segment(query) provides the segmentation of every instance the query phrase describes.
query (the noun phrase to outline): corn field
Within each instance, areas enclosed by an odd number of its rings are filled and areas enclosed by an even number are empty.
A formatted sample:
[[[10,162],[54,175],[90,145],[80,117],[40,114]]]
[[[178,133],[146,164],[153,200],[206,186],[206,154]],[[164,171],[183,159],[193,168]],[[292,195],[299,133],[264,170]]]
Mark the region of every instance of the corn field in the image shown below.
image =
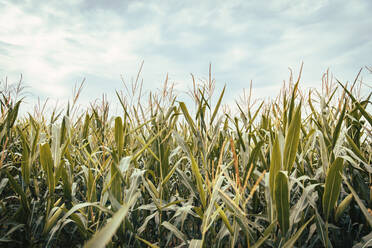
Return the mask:
[[[72,100],[63,108],[46,115],[41,106],[34,113],[21,116],[18,112],[23,106],[22,87],[10,89],[4,86],[1,95],[0,136],[0,246],[7,247],[272,247],[367,247],[372,245],[372,167],[372,117],[369,111],[371,94],[362,97],[358,92],[363,86],[357,76],[354,83],[332,82],[327,74],[323,75],[322,90],[300,90],[300,78],[290,81],[272,101],[251,101],[251,93],[236,102],[236,114],[232,114],[223,105],[225,88],[220,92],[214,92],[215,82],[210,73],[206,82],[196,83],[194,79],[190,94],[193,104],[182,103],[165,82],[164,90],[144,96],[138,77],[126,91],[116,91],[122,112],[121,116],[111,116],[109,103],[105,99],[79,111],[76,104],[82,87],[78,88]]]

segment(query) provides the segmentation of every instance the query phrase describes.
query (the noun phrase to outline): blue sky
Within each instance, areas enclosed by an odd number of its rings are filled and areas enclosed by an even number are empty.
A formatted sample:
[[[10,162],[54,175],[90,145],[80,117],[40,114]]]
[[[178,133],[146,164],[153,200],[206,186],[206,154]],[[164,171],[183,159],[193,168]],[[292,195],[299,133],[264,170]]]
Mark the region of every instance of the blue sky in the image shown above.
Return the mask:
[[[0,0],[0,79],[16,82],[22,72],[27,89],[29,102],[38,97],[56,99],[63,102],[71,96],[73,86],[86,78],[81,101],[86,103],[100,97],[103,93],[107,93],[110,99],[114,97],[115,89],[123,89],[121,74],[128,83],[136,74],[143,59],[144,63],[142,76],[146,90],[160,88],[167,72],[177,91],[182,93],[192,86],[190,72],[202,79],[207,78],[210,61],[218,89],[227,84],[227,102],[231,102],[241,94],[243,88],[249,88],[249,82],[253,80],[253,93],[255,98],[264,98],[277,95],[282,84],[289,76],[290,67],[296,74],[304,61],[302,86],[320,88],[322,74],[329,68],[335,77],[344,82],[352,81],[361,67],[372,65],[372,31],[372,1],[363,0],[279,1],[117,1],[80,0],[72,1],[8,1]],[[367,85],[371,86],[372,79],[365,69],[363,77]]]

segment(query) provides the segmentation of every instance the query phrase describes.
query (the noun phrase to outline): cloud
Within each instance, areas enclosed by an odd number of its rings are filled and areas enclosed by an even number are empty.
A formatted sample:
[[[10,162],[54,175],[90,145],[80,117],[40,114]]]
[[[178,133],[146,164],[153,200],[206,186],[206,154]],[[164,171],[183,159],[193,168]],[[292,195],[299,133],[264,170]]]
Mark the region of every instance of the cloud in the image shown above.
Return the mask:
[[[227,96],[230,101],[241,93],[241,88],[248,88],[252,79],[256,97],[276,96],[283,80],[288,78],[289,73],[288,66],[298,71],[301,61],[305,62],[303,76],[304,86],[315,87],[320,85],[322,73],[330,67],[337,77],[344,81],[353,79],[360,67],[371,64],[370,57],[372,50],[371,36],[368,31],[372,24],[372,18],[369,12],[372,6],[369,1],[344,1],[323,0],[310,2],[298,1],[274,1],[270,2],[252,1],[203,1],[177,2],[163,1],[156,3],[149,3],[145,1],[52,1],[45,6],[39,1],[0,1],[0,77],[11,76],[15,81],[22,72],[34,96],[42,96],[65,101],[70,95],[73,85],[86,77],[85,101],[93,100],[105,92],[112,97],[115,89],[122,87],[119,75],[123,74],[126,81],[135,76],[141,61],[145,60],[142,76],[147,89],[160,88],[167,72],[171,82],[176,82],[176,88],[181,91],[190,87],[191,83],[190,73],[206,78],[210,61],[217,83],[217,88],[222,88],[224,84],[228,84]],[[365,74],[369,81],[371,77]]]

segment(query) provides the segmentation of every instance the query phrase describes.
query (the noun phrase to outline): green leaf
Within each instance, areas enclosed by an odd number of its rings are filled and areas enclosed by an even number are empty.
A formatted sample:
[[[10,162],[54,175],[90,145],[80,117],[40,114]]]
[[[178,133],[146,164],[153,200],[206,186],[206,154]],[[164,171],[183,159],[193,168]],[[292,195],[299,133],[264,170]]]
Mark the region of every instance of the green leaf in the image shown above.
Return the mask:
[[[353,196],[352,194],[349,194],[340,204],[337,208],[335,215],[335,219],[336,223],[338,221],[340,217],[346,209],[350,204],[352,200]]]
[[[345,103],[340,116],[334,131],[333,133],[332,142],[332,148],[334,148],[340,133],[342,122],[343,124],[346,110],[346,105],[347,107],[346,101]]]
[[[274,199],[274,188],[275,178],[277,174],[281,169],[281,163],[282,161],[280,148],[279,141],[279,135],[277,135],[275,139],[274,144],[272,150],[270,161],[270,168],[269,179],[270,191],[272,199],[273,201]]]
[[[261,246],[270,236],[272,233],[272,232],[277,224],[277,222],[275,221],[269,225],[264,232],[264,236],[259,239],[253,246],[250,247],[252,248],[257,248]]]
[[[52,227],[57,221],[59,216],[62,214],[65,204],[63,202],[62,206],[58,207],[58,208],[51,217],[47,220],[43,230],[43,234],[45,234],[49,232],[49,231]]]
[[[196,128],[195,130],[195,125],[192,119],[184,102],[179,102],[179,104],[184,115],[187,122],[188,122],[191,129],[195,136],[196,134],[197,136]]]
[[[86,113],[84,123],[83,125],[82,136],[83,139],[87,139],[89,133],[90,117],[88,113]]]
[[[326,225],[320,215],[316,207],[314,206],[313,206],[315,211],[316,217],[316,224],[317,228],[318,236],[322,242],[323,246],[324,247],[333,248],[333,247],[329,239],[328,240],[327,228],[326,230]]]
[[[301,105],[299,105],[296,110],[294,116],[293,120],[291,122],[287,133],[285,139],[285,143],[283,157],[283,167],[289,172],[291,171],[293,164],[295,160],[299,142],[301,125]]]
[[[168,174],[164,179],[163,181],[162,179],[161,185],[164,186],[168,181],[174,173],[177,168],[177,167],[179,163],[175,164],[177,165],[174,165]]]
[[[54,165],[52,157],[52,155],[50,147],[48,143],[43,143],[45,144],[40,145],[40,162],[47,176],[47,180],[49,189],[49,194],[53,195],[54,193],[55,184],[54,179],[54,174],[53,169]]]
[[[275,185],[274,190],[276,207],[279,225],[281,230],[284,236],[286,234],[289,228],[289,196],[288,179],[286,175],[283,171],[279,171],[275,179]]]
[[[135,238],[136,236],[136,240],[137,239],[144,243],[148,246],[152,248],[158,248],[160,247],[156,245],[151,243],[148,241],[144,239],[143,239],[136,235]]]
[[[282,247],[288,248],[293,247],[295,243],[302,233],[308,224],[313,220],[314,216],[313,216],[296,232]]]
[[[183,233],[173,225],[170,223],[166,221],[163,221],[161,225],[168,229],[170,231],[178,238],[184,241],[185,243],[187,240],[187,238],[185,234]]]
[[[325,187],[323,195],[323,211],[325,218],[325,220],[328,220],[330,213],[335,206],[336,203],[340,193],[342,179],[341,175],[342,175],[343,164],[344,162],[342,158],[338,157],[335,160],[328,169],[327,172],[325,183]]]
[[[233,235],[233,230],[231,225],[227,217],[227,216],[223,210],[223,209],[220,208],[217,204],[218,203],[214,203],[215,207],[219,213],[220,216],[222,220],[228,229],[231,235]]]
[[[68,200],[71,200],[72,194],[71,196],[72,190],[71,191],[72,182],[70,173],[68,169],[68,165],[65,164],[65,162],[62,162],[61,165],[61,176],[63,184],[64,197]]]
[[[116,117],[115,120],[115,141],[117,146],[118,158],[120,159],[122,155],[124,143],[123,125],[121,117]]]
[[[84,247],[89,248],[89,247],[96,248],[104,248],[109,242],[112,238],[118,228],[128,213],[131,206],[135,203],[137,199],[140,194],[138,191],[119,211],[115,213],[111,220],[99,231],[86,243]]]
[[[289,107],[288,118],[288,123],[291,124],[292,120],[293,112],[295,104],[296,95],[298,88],[299,82],[298,80],[294,86],[292,93],[291,100]]]
[[[68,126],[69,120],[68,122],[68,117],[66,116],[64,116],[62,121],[60,133],[60,139],[59,144],[61,144],[61,146],[64,142],[65,141],[68,130],[66,126]]]
[[[131,157],[131,161],[135,161],[151,144],[158,138],[167,127],[165,127],[161,130],[155,135],[143,146],[141,150],[138,151],[135,155]]]
[[[221,197],[221,198],[231,210],[231,211],[236,217],[235,221],[236,220],[241,228],[246,234],[249,233],[249,225],[246,213],[242,210],[238,204],[234,201],[225,193],[222,190],[218,189],[219,194]]]
[[[347,134],[345,135],[350,145],[352,150],[363,162],[368,163],[366,159],[364,157],[362,153],[351,137]]]
[[[203,183],[202,176],[201,174],[198,166],[193,155],[192,155],[190,151],[190,155],[189,153],[191,159],[192,171],[195,177],[197,183],[197,187],[200,195],[200,198],[204,209],[206,206],[206,195],[203,187]]]
[[[346,88],[344,85],[342,85],[338,80],[338,82],[342,87],[345,91],[350,97],[352,99],[353,103],[355,103],[357,107],[369,123],[371,126],[372,124],[372,118],[371,116],[364,108],[355,98]]]
[[[25,211],[26,214],[30,213],[30,204],[28,200],[24,191],[23,191],[21,186],[20,186],[9,172],[9,171],[5,169],[5,173],[6,173],[9,179],[10,184],[13,189],[16,193],[20,195],[21,199],[21,203],[24,211]]]
[[[225,91],[226,85],[225,85],[220,96],[215,108],[210,121],[210,124],[212,124],[218,112],[218,110],[220,106],[223,96]]]
[[[97,203],[84,202],[84,203],[77,204],[75,205],[69,210],[66,213],[59,221],[63,222],[64,221],[68,218],[74,214],[74,212],[79,211],[77,210],[81,211],[82,208],[91,207],[95,207],[99,209],[104,212],[108,212],[108,213],[112,214],[112,211],[109,210],[105,208]]]
[[[346,184],[353,195],[355,200],[359,206],[362,211],[362,212],[366,218],[366,219],[369,224],[371,228],[372,226],[372,216],[368,211],[359,197],[357,193],[350,184],[344,176],[343,177],[343,178]]]
[[[24,132],[23,132],[19,130],[21,136],[22,146],[22,154],[21,171],[22,177],[27,186],[28,185],[30,184],[30,174],[31,170],[30,161],[30,148],[28,144],[28,140],[25,136]]]
[[[10,112],[7,117],[7,129],[10,130],[13,126],[17,118],[19,110],[20,105],[22,101],[18,101],[15,105],[13,109],[12,107],[10,110]]]

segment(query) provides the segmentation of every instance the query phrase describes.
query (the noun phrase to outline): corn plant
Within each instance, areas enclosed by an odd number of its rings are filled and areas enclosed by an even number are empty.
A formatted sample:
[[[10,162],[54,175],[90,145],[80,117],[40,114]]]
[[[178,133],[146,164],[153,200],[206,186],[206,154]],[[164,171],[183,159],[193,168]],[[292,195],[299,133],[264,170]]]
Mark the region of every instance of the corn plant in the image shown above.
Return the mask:
[[[180,101],[166,77],[163,90],[149,93],[147,100],[143,91],[139,73],[129,86],[124,82],[125,91],[116,92],[122,112],[116,116],[111,113],[110,104],[105,97],[82,110],[76,106],[83,84],[77,87],[71,100],[65,108],[55,109],[48,115],[41,106],[34,114],[18,115],[23,103],[21,84],[12,89],[6,84],[1,92],[0,139],[0,245],[10,247],[28,246],[33,247],[252,247],[366,247],[371,244],[372,209],[371,168],[372,157],[371,136],[372,117],[369,111],[371,94],[363,97],[358,93],[363,85],[359,80],[360,71],[352,84],[331,80],[327,71],[322,78],[322,90],[301,91],[301,72],[295,83],[291,74],[289,82],[272,102],[252,101],[252,89],[236,103],[238,113],[224,111],[223,103],[226,86],[215,96],[215,83],[210,67],[208,80],[198,83],[192,74],[193,87],[189,93],[195,105]]]

